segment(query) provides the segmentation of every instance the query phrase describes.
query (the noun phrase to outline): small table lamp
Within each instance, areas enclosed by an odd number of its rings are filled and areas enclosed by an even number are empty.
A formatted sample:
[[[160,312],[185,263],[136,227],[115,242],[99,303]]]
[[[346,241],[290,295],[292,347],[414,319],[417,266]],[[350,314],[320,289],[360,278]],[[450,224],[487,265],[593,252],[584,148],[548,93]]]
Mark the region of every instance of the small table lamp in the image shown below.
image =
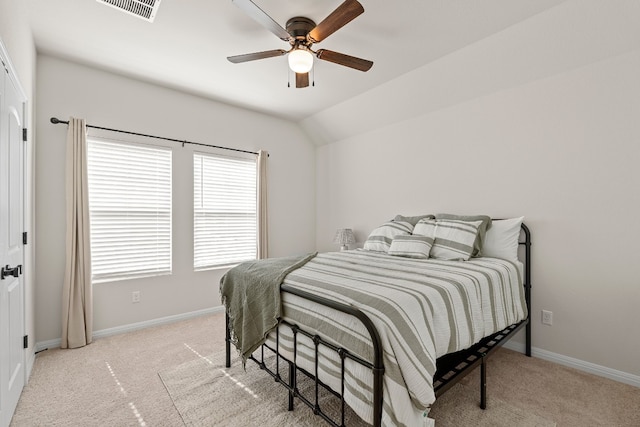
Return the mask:
[[[333,242],[341,245],[340,251],[348,250],[349,249],[348,245],[356,242],[354,234],[352,229],[338,229],[335,235]]]

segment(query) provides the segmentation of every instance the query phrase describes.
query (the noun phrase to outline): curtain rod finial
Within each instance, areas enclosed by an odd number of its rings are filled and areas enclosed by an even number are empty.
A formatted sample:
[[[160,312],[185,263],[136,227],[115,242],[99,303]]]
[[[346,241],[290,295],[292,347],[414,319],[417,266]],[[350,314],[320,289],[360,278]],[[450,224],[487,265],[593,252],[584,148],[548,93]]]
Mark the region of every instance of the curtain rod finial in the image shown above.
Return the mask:
[[[67,121],[59,120],[59,119],[55,117],[51,117],[50,120],[51,123],[56,124],[69,124],[69,122]]]

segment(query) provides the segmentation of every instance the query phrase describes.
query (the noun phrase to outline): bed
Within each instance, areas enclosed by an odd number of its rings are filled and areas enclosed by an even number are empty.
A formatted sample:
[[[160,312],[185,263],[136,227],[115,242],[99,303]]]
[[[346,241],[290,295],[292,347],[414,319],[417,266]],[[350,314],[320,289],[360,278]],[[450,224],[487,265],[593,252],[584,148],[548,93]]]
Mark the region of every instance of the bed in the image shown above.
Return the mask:
[[[524,246],[524,261],[483,256],[461,261],[437,259],[418,259],[393,255],[383,251],[357,250],[317,254],[302,266],[287,273],[280,287],[282,314],[278,319],[278,327],[268,334],[262,346],[249,356],[288,390],[290,410],[296,397],[330,424],[336,426],[345,425],[345,404],[366,423],[376,426],[429,425],[433,422],[428,416],[431,403],[477,366],[481,367],[481,407],[486,407],[486,361],[494,351],[522,328],[526,329],[526,352],[530,357],[530,233],[526,225],[519,223],[516,247]],[[319,404],[318,396],[320,388],[328,390],[340,399],[342,411],[338,417],[328,415]],[[311,398],[300,393],[297,386],[299,374],[314,379],[316,391]],[[227,315],[227,366],[230,366],[232,333]],[[264,358],[275,353],[275,365],[267,366]]]

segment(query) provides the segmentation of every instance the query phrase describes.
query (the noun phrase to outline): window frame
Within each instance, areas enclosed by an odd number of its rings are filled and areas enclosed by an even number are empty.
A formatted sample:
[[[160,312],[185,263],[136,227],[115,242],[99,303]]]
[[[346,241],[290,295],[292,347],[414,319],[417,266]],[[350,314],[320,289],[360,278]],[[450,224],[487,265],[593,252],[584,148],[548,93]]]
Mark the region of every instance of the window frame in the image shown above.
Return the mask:
[[[192,264],[194,272],[228,268],[243,262],[257,259],[258,251],[258,206],[257,202],[258,190],[257,180],[258,168],[257,156],[254,154],[233,153],[233,154],[222,153],[218,150],[205,151],[203,150],[194,150],[192,154],[193,190],[193,249],[192,253],[193,257]],[[226,261],[198,264],[197,247],[198,240],[197,236],[198,220],[197,216],[198,214],[196,204],[198,200],[195,193],[198,191],[196,179],[196,157],[209,158],[249,164],[253,165],[251,178],[252,192],[252,198],[250,202],[253,204],[251,223],[252,223],[252,235],[251,246],[253,251],[253,255],[248,257],[240,257]]]
[[[174,184],[173,180],[174,156],[173,147],[167,145],[143,143],[127,140],[92,135],[87,137],[87,166],[89,178],[89,192],[90,242],[92,250],[92,284],[115,282],[126,280],[172,275],[173,271],[173,227],[174,219],[173,198]],[[132,149],[139,148],[145,150],[155,150],[159,152],[164,152],[164,156],[168,155],[164,169],[169,173],[162,180],[168,193],[163,196],[164,208],[156,212],[164,212],[165,218],[164,223],[165,227],[163,232],[156,235],[163,235],[167,246],[163,246],[162,264],[159,268],[146,270],[142,268],[103,273],[99,273],[97,277],[94,268],[94,245],[95,241],[93,237],[95,227],[94,216],[95,208],[92,209],[91,175],[96,173],[91,171],[90,153],[92,149],[90,145],[94,143],[110,144]],[[141,211],[139,207],[133,209],[129,208],[131,213]]]

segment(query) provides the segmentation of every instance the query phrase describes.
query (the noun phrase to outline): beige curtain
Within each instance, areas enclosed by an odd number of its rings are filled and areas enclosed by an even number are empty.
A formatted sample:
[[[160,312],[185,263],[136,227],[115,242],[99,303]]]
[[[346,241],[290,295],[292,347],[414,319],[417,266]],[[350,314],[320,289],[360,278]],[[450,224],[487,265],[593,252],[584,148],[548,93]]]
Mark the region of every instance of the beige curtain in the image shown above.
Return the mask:
[[[267,162],[268,154],[266,151],[260,150],[258,153],[258,157],[257,161],[258,165],[257,178],[257,202],[258,242],[257,259],[263,259],[268,258],[268,226],[267,203]]]
[[[75,348],[84,346],[92,342],[92,295],[88,195],[87,154],[86,127],[84,119],[77,119],[70,117],[68,126],[66,168],[66,263],[63,287],[62,324],[62,331],[61,348]]]

